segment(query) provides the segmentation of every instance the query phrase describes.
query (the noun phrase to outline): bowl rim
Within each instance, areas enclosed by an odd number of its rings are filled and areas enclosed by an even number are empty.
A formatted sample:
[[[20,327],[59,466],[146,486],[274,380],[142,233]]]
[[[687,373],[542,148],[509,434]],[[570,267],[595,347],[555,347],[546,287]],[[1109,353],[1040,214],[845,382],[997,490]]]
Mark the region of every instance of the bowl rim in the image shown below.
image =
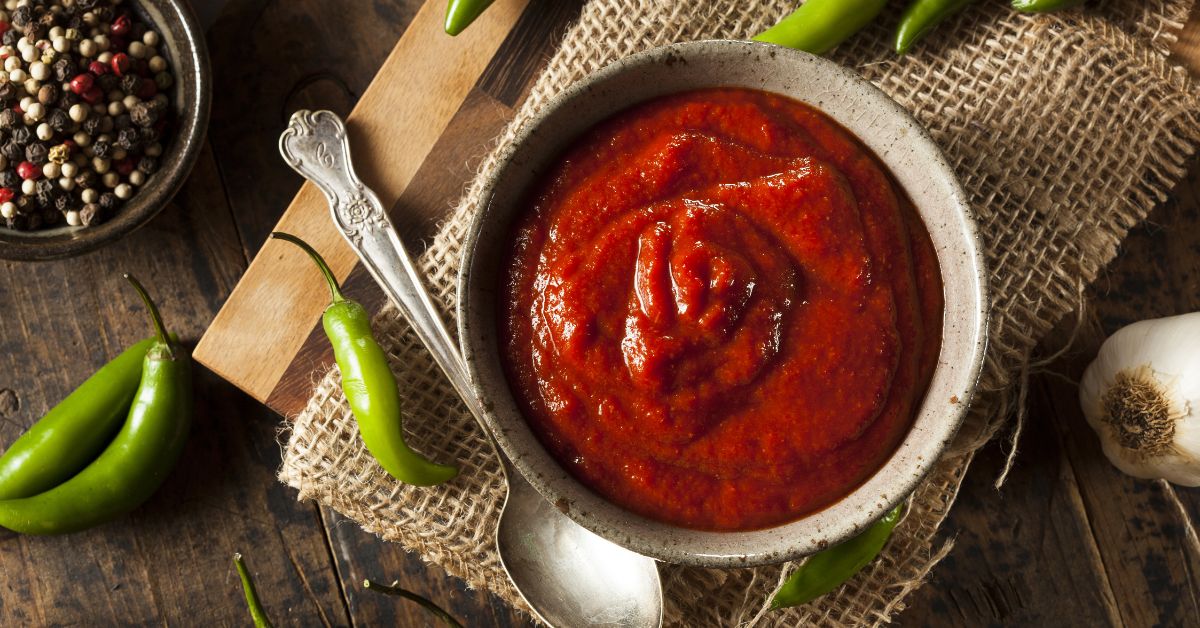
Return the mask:
[[[147,188],[132,198],[138,203],[127,203],[116,218],[94,227],[62,227],[41,231],[22,232],[0,227],[0,259],[16,261],[43,261],[58,260],[85,254],[117,241],[147,224],[166,207],[186,182],[202,151],[211,109],[212,89],[210,62],[204,32],[190,3],[185,0],[127,0],[131,11],[138,12],[152,24],[163,27],[155,15],[178,20],[179,30],[174,36],[180,43],[177,58],[173,58],[176,81],[184,78],[181,68],[190,67],[185,88],[182,84],[179,91],[182,96],[194,91],[194,97],[175,104],[180,112],[191,112],[180,116],[182,125],[177,128],[159,171],[147,184]],[[130,215],[130,220],[120,220],[121,214]]]
[[[457,317],[460,346],[473,389],[485,410],[483,421],[504,454],[545,499],[555,504],[580,525],[625,548],[666,562],[705,567],[741,567],[782,562],[810,554],[857,535],[913,492],[950,445],[967,412],[984,362],[989,314],[988,273],[975,219],[963,188],[939,147],[917,119],[881,90],[851,70],[821,57],[764,43],[739,40],[705,40],[670,44],[621,58],[565,88],[516,132],[513,140],[497,156],[498,163],[482,186],[480,204],[467,229],[458,281]],[[480,286],[472,277],[488,274],[478,269],[481,238],[497,212],[492,208],[507,172],[522,158],[532,160],[522,166],[532,171],[556,158],[578,135],[602,119],[655,95],[621,98],[571,137],[547,141],[558,144],[531,157],[522,153],[543,125],[565,115],[576,100],[585,101],[610,84],[618,86],[623,74],[644,68],[713,61],[709,57],[731,63],[746,62],[788,66],[800,80],[812,80],[808,73],[856,92],[865,108],[853,114],[861,118],[873,113],[875,123],[882,119],[908,143],[910,153],[921,157],[923,176],[944,192],[943,201],[927,215],[917,206],[928,229],[933,213],[944,210],[948,233],[961,232],[960,250],[945,249],[962,259],[943,259],[943,249],[938,249],[941,274],[966,282],[955,298],[963,300],[959,309],[970,321],[951,320],[948,284],[942,345],[934,377],[911,429],[892,456],[853,492],[821,510],[785,524],[752,531],[715,532],[689,529],[648,519],[607,501],[570,475],[545,451],[516,406],[501,367],[499,388],[494,380],[498,356],[494,316],[489,322],[488,295],[496,286]],[[855,133],[885,164],[911,197],[915,173],[899,177],[894,157],[879,148],[882,142]],[[660,94],[722,86],[753,87],[723,75],[711,76],[686,88],[663,90]],[[969,358],[967,366],[946,361],[949,330]],[[853,132],[855,127],[817,102],[790,93],[757,87],[813,104]],[[508,223],[492,230],[507,238],[512,225],[508,214]],[[935,384],[939,391],[950,391],[948,407],[939,395],[934,402]]]

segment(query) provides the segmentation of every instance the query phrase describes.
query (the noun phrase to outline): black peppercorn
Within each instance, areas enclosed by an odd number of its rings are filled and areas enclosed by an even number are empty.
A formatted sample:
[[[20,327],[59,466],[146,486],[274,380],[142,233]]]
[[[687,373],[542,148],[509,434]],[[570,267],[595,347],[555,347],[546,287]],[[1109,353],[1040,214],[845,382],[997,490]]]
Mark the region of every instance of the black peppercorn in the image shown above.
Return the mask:
[[[85,226],[90,226],[93,224],[100,222],[101,214],[99,206],[94,203],[89,203],[84,205],[80,211],[79,216],[81,223]]]
[[[136,169],[146,175],[154,174],[157,170],[159,165],[156,158],[148,156],[144,156],[139,161]]]
[[[99,196],[98,203],[101,209],[105,212],[109,212],[115,208],[119,202],[115,194],[106,191]]]
[[[88,135],[94,136],[98,134],[99,129],[101,122],[100,116],[92,116],[81,122],[81,130]]]
[[[106,93],[119,89],[121,78],[111,73],[106,73],[96,78],[95,84],[99,86],[102,91]]]
[[[126,114],[122,114],[114,118],[114,129],[120,130],[124,129],[128,129],[132,127],[131,115]]]
[[[10,15],[11,24],[18,28],[23,28],[33,20],[33,15],[32,8],[26,4],[22,6],[18,6]]]
[[[128,152],[137,150],[140,146],[140,136],[136,130],[129,128],[125,128],[117,132],[117,136],[115,140],[115,146]]]
[[[17,92],[17,88],[10,82],[6,82],[0,85],[0,104],[4,107],[9,107],[16,100]]]
[[[0,187],[3,187],[11,189],[15,189],[21,185],[21,180],[14,170],[6,170],[0,173]]]
[[[77,174],[74,180],[78,188],[83,189],[91,188],[98,182],[98,175],[93,170],[87,169],[83,169]]]
[[[48,147],[44,144],[40,142],[32,142],[25,148],[25,160],[37,166],[44,165],[48,159]]]
[[[24,148],[14,140],[10,140],[0,148],[0,153],[11,163],[19,163],[24,157]],[[12,172],[13,176],[16,177],[16,173],[12,171],[5,172]]]
[[[35,22],[31,22],[24,27],[23,31],[25,37],[31,40],[36,41],[44,38],[47,30],[46,27],[39,23]]]
[[[111,22],[114,14],[114,12],[112,8],[108,6],[96,6],[92,11],[100,23],[101,22]]]
[[[28,214],[32,213],[36,207],[36,204],[33,198],[27,195],[22,195],[16,200],[17,212],[23,214]]]
[[[60,90],[55,84],[43,84],[37,93],[37,98],[38,102],[45,106],[50,106],[56,102],[60,95]]]
[[[77,73],[76,65],[69,57],[61,57],[51,66],[56,80],[61,83],[66,82],[73,78]]]
[[[160,136],[157,130],[152,127],[143,127],[138,130],[143,144],[149,144],[157,142]]]
[[[63,90],[56,106],[64,110],[69,110],[74,105],[80,102],[80,97],[68,90]]]
[[[21,124],[17,124],[12,127],[12,141],[23,147],[32,140],[32,132],[30,128]]]
[[[120,78],[120,85],[122,90],[127,94],[138,94],[143,79],[135,74],[128,74]]]
[[[35,194],[38,205],[42,207],[53,207],[54,199],[52,193],[54,188],[54,184],[51,180],[43,178],[38,180],[35,185]]]
[[[133,123],[143,127],[152,127],[158,120],[160,115],[156,108],[145,102],[141,102],[136,104],[130,109],[129,113]]]
[[[15,29],[9,29],[0,37],[0,41],[3,45],[15,47],[17,43],[21,38],[22,36],[21,32]]]
[[[95,140],[91,146],[94,156],[102,158],[108,158],[111,152],[111,145],[108,141],[102,140]]]
[[[60,189],[55,195],[54,202],[55,209],[60,212],[65,213],[73,208],[72,205],[73,205],[71,196],[67,194]]]
[[[52,129],[58,133],[64,133],[71,127],[71,121],[69,116],[64,110],[55,108],[51,110],[47,116],[46,121]]]

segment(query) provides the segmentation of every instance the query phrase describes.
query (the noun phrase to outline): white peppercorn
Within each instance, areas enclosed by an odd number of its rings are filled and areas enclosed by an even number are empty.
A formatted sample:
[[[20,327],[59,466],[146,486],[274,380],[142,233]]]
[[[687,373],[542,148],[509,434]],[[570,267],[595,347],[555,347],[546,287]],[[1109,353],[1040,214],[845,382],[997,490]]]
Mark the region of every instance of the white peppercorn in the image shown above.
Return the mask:
[[[91,136],[88,134],[81,131],[74,134],[72,138],[76,145],[80,147],[88,147],[92,142]]]
[[[165,71],[167,67],[167,61],[161,56],[156,55],[149,60],[148,65],[149,69],[156,74]]]
[[[92,167],[94,171],[100,174],[104,174],[108,172],[110,167],[110,163],[108,159],[100,157],[96,157],[92,159]]]
[[[9,72],[9,80],[14,83],[18,84],[22,84],[26,81],[28,77],[25,71],[19,68],[13,70]]]
[[[109,50],[111,43],[108,37],[102,33],[92,38],[99,50],[103,52]],[[103,58],[101,62],[107,62]],[[111,59],[111,54],[109,54],[109,59]]]
[[[40,88],[41,85],[39,81],[31,77],[29,77],[23,82],[23,86],[26,92],[30,94],[36,94]]]
[[[27,96],[19,100],[19,105],[23,111],[27,112],[29,108],[35,101],[33,97]]]
[[[29,46],[21,51],[21,59],[27,63],[31,63],[40,57],[37,50],[33,46]]]
[[[60,187],[64,190],[69,192],[74,189],[76,185],[72,177],[62,176],[58,181]]]
[[[147,46],[155,47],[158,46],[161,40],[160,36],[155,30],[147,30],[143,35],[143,43]]]
[[[142,101],[135,95],[132,94],[128,95],[121,101],[123,105],[125,110],[131,109],[137,104]]]
[[[70,210],[65,215],[67,224],[71,226],[78,226],[82,223],[79,211],[75,210]]]
[[[120,183],[114,187],[114,194],[120,199],[124,200],[130,198],[133,194],[133,187],[126,183]]]
[[[139,170],[133,170],[128,176],[130,183],[136,186],[140,186],[144,184],[146,177],[144,173]]]
[[[65,53],[69,51],[71,45],[69,40],[66,37],[60,36],[52,39],[52,48],[59,53]]]
[[[90,39],[82,39],[78,45],[78,51],[81,56],[89,58],[96,56],[99,51],[94,41]]]
[[[32,179],[27,179],[22,181],[21,186],[22,193],[26,195],[31,195],[35,193],[36,189],[36,182]]]
[[[76,103],[70,107],[68,114],[71,119],[76,122],[81,122],[87,119],[90,110],[88,106],[82,103]]]
[[[43,122],[36,127],[35,133],[38,139],[44,141],[50,140],[54,135],[54,131],[48,123]]]
[[[116,188],[120,182],[120,175],[114,171],[108,171],[102,175],[102,181],[105,186],[109,188]]]
[[[116,161],[120,161],[125,159],[129,155],[125,149],[118,148],[114,148],[110,157],[110,160]]]
[[[81,193],[81,200],[85,203],[96,203],[99,197],[99,193],[95,189],[91,188],[86,188]]]
[[[14,70],[21,68],[21,61],[19,57],[15,56],[9,56],[4,59],[4,67],[5,71],[10,73]]]
[[[127,51],[128,55],[137,59],[142,59],[146,58],[148,50],[147,46],[142,42],[134,41],[129,43]]]
[[[148,156],[152,157],[156,157],[161,156],[162,152],[162,147],[160,143],[156,142],[149,145],[145,148],[144,153]]]
[[[74,177],[78,172],[78,167],[73,161],[69,161],[62,164],[61,168],[61,172],[62,176],[67,177]]]
[[[45,115],[45,106],[37,102],[32,102],[26,110],[26,115],[32,120],[37,121],[42,119]]]
[[[16,213],[16,207],[15,203],[8,201],[0,205],[0,216],[6,219],[9,219],[14,217]]]
[[[108,104],[107,111],[108,115],[113,117],[118,116],[125,112],[126,108],[122,100],[113,100]]]
[[[48,178],[58,178],[61,173],[60,165],[53,162],[47,162],[42,168],[43,175]]]
[[[44,81],[50,77],[50,69],[47,64],[40,61],[34,61],[29,68],[29,75],[33,78],[39,81]]]

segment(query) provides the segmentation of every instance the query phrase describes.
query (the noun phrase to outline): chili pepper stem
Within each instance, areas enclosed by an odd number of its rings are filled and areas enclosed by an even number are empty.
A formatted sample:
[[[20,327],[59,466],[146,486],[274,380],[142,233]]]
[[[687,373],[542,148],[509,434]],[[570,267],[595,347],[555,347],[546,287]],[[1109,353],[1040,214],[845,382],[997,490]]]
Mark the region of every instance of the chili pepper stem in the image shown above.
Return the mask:
[[[159,343],[166,347],[168,354],[171,359],[175,359],[175,352],[162,320],[159,310],[141,283],[131,273],[124,273],[123,276],[134,288],[138,293],[143,301],[148,311]]]
[[[316,264],[328,283],[331,294],[332,303],[335,304],[346,300],[341,293],[337,281],[332,272],[323,258],[313,247],[303,240],[298,237],[288,233],[282,232],[271,232],[271,238],[284,240],[293,244],[305,251]]]
[[[233,560],[241,582],[252,620],[256,628],[272,628],[272,624],[266,614],[260,602],[253,582],[240,553],[233,554]]]
[[[424,597],[400,587],[398,581],[394,581],[391,585],[385,585],[374,582],[366,578],[363,582],[363,588],[391,595],[395,595],[415,602],[436,616],[452,628],[462,628],[462,624],[436,604]]]

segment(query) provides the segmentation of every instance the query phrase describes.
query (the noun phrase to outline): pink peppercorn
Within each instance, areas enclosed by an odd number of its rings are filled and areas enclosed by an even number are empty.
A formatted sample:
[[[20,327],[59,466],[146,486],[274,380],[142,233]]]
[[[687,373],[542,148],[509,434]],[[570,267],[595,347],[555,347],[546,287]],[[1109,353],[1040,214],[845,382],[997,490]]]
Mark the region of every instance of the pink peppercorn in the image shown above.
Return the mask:
[[[115,167],[118,173],[123,176],[128,175],[136,168],[136,161],[131,157],[127,157],[116,162]]]
[[[101,89],[98,86],[94,86],[80,95],[83,100],[89,104],[94,105],[102,101],[104,95]]]
[[[99,61],[92,61],[88,66],[88,71],[95,76],[100,76],[109,72],[109,67],[105,64]]]
[[[11,200],[15,195],[14,191],[10,188],[5,187],[0,189],[0,203],[7,202]]]
[[[36,180],[42,173],[42,169],[30,162],[24,161],[17,166],[17,173],[22,179],[29,180]]]
[[[77,95],[82,95],[94,87],[95,78],[92,74],[86,73],[81,73],[74,77],[69,84],[70,90]]]
[[[132,29],[132,24],[128,15],[122,14],[113,21],[110,28],[111,35],[122,37],[125,37],[129,35]]]
[[[110,63],[113,73],[119,76],[123,76],[129,72],[131,65],[129,56],[122,52],[114,55],[113,56]]]

